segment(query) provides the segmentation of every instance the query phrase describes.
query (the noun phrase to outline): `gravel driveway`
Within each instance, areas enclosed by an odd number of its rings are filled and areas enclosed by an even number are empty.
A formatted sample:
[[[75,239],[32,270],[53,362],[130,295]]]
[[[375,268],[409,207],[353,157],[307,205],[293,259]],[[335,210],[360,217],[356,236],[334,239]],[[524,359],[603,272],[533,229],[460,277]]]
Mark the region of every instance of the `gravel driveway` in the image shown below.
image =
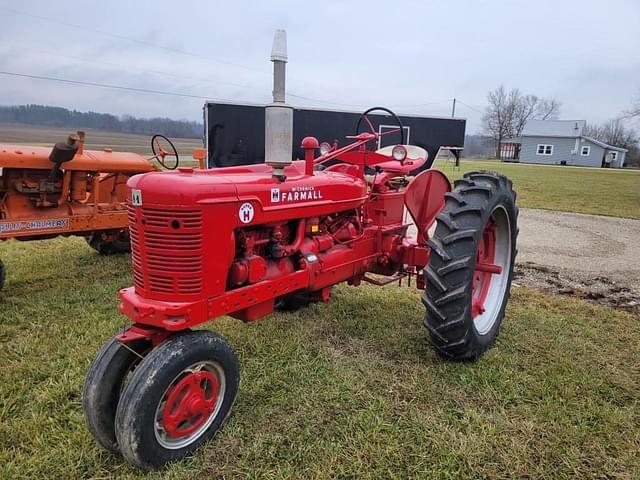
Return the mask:
[[[541,265],[588,280],[597,277],[606,277],[614,281],[632,286],[640,287],[640,220],[522,208],[520,211],[519,220],[520,233],[518,241],[518,263],[529,262]]]
[[[640,315],[640,220],[531,209],[521,209],[519,219],[520,234],[518,241],[519,253],[515,269],[514,284],[531,287],[554,294],[578,296],[592,302],[628,311]]]

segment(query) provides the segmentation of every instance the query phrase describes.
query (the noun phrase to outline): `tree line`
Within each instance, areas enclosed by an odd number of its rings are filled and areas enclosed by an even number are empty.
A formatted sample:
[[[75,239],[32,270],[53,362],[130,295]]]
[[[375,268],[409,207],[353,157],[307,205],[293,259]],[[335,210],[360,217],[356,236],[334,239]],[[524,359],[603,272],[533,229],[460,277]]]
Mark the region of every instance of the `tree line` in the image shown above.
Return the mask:
[[[82,112],[59,107],[30,104],[29,105],[7,106],[0,106],[0,122],[11,123],[20,123],[56,127],[91,128],[115,132],[150,135],[160,133],[170,137],[179,138],[201,138],[203,134],[203,124],[193,121],[185,121],[166,118],[140,118],[128,115],[118,117],[112,114],[93,112]]]

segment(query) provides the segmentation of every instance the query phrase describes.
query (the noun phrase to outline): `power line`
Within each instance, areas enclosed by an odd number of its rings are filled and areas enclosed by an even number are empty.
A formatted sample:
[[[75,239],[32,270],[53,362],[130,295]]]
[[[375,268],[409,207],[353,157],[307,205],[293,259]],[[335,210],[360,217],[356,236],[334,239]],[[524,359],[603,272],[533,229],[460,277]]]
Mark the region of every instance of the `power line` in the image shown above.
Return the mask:
[[[458,97],[457,102],[480,114],[484,114],[485,112],[478,109],[462,101],[461,101]]]
[[[270,91],[261,87],[256,87],[249,85],[219,80],[213,80],[201,77],[195,77],[157,70],[148,70],[118,63],[96,60],[44,51],[38,51],[32,50],[31,52],[38,54],[52,56],[69,59],[82,62],[99,64],[122,68],[128,71],[132,70],[136,70],[142,73],[161,75],[193,81],[194,80],[214,84],[222,84],[242,88],[258,90],[264,92]]]
[[[95,33],[106,36],[139,44],[148,47],[156,48],[167,51],[193,57],[204,59],[226,65],[265,73],[269,72],[264,69],[236,63],[217,58],[202,55],[180,49],[165,46],[122,35],[116,34],[102,30],[86,27],[86,26],[47,17],[40,15],[22,11],[1,5],[0,9],[19,15],[35,18],[44,21],[54,23]]]
[[[266,88],[219,80],[212,80],[201,77],[196,77],[156,70],[149,70],[133,67],[119,63],[103,61],[68,55],[45,51],[38,51],[32,50],[31,52],[36,54],[64,58],[82,62],[98,64],[121,68],[128,70],[136,70],[143,73],[161,75],[190,80],[195,80],[212,84],[220,84],[259,91],[265,93],[270,92]],[[332,106],[367,108],[371,104],[349,104],[300,95],[288,91],[287,96],[301,99]],[[390,105],[396,108],[417,108],[451,102],[449,99],[444,100],[419,104],[395,105]],[[66,79],[59,79],[58,80],[63,81]],[[205,99],[211,97],[201,97]],[[125,88],[133,88],[131,87],[122,87]]]
[[[33,75],[14,72],[0,71],[0,75],[35,79],[38,80],[53,81],[63,83],[92,87],[112,89],[128,91],[139,93],[153,94],[169,96],[174,96],[198,99],[208,99],[226,102],[230,102],[233,100],[209,97],[179,92],[170,92],[166,91],[140,88],[122,86],[118,85],[90,82],[45,76]]]
[[[190,80],[195,80],[213,84],[222,84],[236,87],[256,90],[266,93],[271,91],[261,87],[256,87],[248,85],[225,81],[216,80],[214,81],[200,77],[195,77],[177,74],[163,71],[153,70],[148,70],[132,67],[122,64],[73,56],[50,52],[42,51],[33,51],[33,53],[70,59],[77,61],[104,65],[122,68],[128,70],[136,70],[141,72],[167,76]],[[287,92],[287,96],[335,106],[354,107],[362,107],[366,108],[369,105],[348,104],[310,97]]]
[[[133,67],[118,63],[91,59],[69,55],[45,51],[41,51],[31,50],[36,54],[64,58],[87,63],[91,63],[105,65],[130,70],[136,70],[143,73],[161,75],[190,80],[195,80],[212,84],[222,84],[231,86],[259,91],[267,94],[270,90],[260,87],[220,80],[213,80],[200,77],[195,77],[157,70],[149,70]],[[290,92],[287,92],[287,96],[301,99],[332,106],[367,108],[370,104],[350,104],[338,102],[301,95]],[[398,105],[391,105],[397,108],[417,108],[450,102],[450,99],[420,104]]]

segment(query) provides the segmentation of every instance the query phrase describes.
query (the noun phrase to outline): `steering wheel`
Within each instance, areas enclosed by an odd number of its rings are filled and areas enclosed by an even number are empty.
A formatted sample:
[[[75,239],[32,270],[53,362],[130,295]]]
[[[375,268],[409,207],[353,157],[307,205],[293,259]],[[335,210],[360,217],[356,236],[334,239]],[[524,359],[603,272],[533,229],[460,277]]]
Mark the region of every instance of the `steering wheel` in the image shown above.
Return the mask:
[[[376,130],[371,122],[368,117],[368,114],[374,111],[382,111],[387,113],[392,116],[399,128],[400,136],[400,144],[404,144],[406,139],[405,138],[405,134],[402,122],[396,114],[392,111],[386,108],[382,107],[372,107],[364,112],[359,118],[356,127],[356,135],[358,134],[363,120],[368,124],[371,133],[377,134]]]
[[[160,134],[157,134],[152,137],[151,142],[152,152],[154,154],[152,158],[156,158],[163,168],[170,170],[175,170],[179,164],[179,159],[177,151],[173,143],[165,136]],[[165,162],[166,157],[175,157],[175,164],[168,166]]]

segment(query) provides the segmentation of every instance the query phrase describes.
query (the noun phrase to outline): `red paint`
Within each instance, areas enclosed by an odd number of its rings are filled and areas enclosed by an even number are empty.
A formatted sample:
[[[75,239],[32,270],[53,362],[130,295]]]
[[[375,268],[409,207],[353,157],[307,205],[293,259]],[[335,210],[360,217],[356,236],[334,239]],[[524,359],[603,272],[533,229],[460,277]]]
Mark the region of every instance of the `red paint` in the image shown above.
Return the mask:
[[[166,403],[162,413],[162,425],[169,436],[175,438],[180,438],[191,434],[203,425],[214,411],[218,401],[220,386],[216,376],[205,370],[191,372],[186,375],[177,383],[170,388],[166,395]]]
[[[315,150],[319,149],[319,144],[318,140],[314,137],[305,137],[302,141],[301,149],[302,147],[305,152],[305,175],[313,175],[314,162]]]
[[[475,317],[484,313],[485,309],[484,305],[486,300],[493,274],[500,274],[503,269],[499,266],[494,264],[495,259],[496,241],[496,224],[491,218],[485,227],[482,237],[479,242],[476,259],[476,266],[474,274],[472,293],[472,316]]]
[[[425,172],[412,179],[408,185],[401,179],[424,163],[425,158],[408,158],[401,162],[365,148],[366,143],[377,140],[377,133],[361,133],[351,144],[314,159],[318,143],[314,137],[304,138],[305,161],[296,161],[285,168],[286,182],[274,179],[269,166],[264,164],[184,172],[151,173],[134,177],[128,182],[128,189],[142,190],[143,206],[129,206],[134,286],[120,291],[120,311],[134,322],[166,331],[184,330],[223,315],[231,315],[244,321],[252,321],[272,313],[277,297],[304,290],[322,301],[329,301],[332,285],[346,281],[357,286],[368,272],[398,278],[418,272],[429,262],[426,230],[416,239],[406,238],[408,224],[404,222],[405,203],[421,228],[431,222],[443,205],[443,194],[451,189],[445,177],[437,172]],[[309,167],[336,158],[343,163],[315,172]],[[364,178],[365,167],[378,167],[374,178]],[[422,275],[418,275],[418,285],[424,286]]]
[[[417,227],[419,234],[426,238],[426,233],[435,220],[436,215],[441,211],[444,206],[445,199],[444,194],[451,191],[451,186],[448,180],[444,174],[436,170],[426,170],[418,175],[409,185],[405,192],[405,203]],[[429,195],[424,196],[424,192],[429,192]]]
[[[143,325],[135,324],[116,336],[117,341],[124,344],[139,340],[147,340],[155,347],[164,341],[172,333],[164,329]]]

